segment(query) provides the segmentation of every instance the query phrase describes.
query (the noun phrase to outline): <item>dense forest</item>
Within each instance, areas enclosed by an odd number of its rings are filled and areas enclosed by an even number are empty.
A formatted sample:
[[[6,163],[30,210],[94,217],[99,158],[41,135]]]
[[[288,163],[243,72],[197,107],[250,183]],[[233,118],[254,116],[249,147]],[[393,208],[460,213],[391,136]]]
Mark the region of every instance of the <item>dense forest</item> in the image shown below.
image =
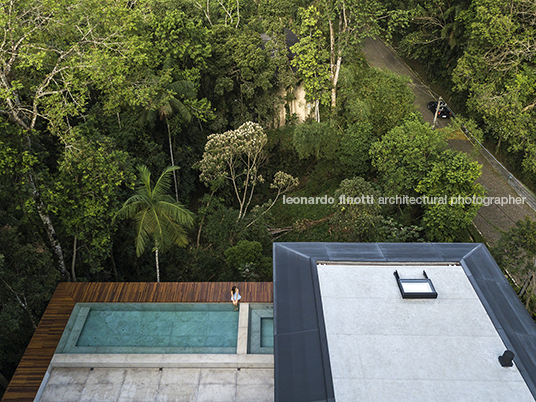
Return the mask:
[[[431,77],[444,85],[482,129],[486,140],[504,155],[530,186],[536,186],[536,4],[532,1],[455,0],[438,2],[385,0],[262,1],[238,0],[2,0],[0,12],[0,305],[0,380],[10,379],[58,281],[270,281],[272,241],[481,241],[470,225],[480,206],[476,204],[287,203],[282,200],[333,197],[407,197],[483,196],[479,165],[466,155],[449,149],[446,142],[457,126],[435,131],[416,110],[406,78],[368,67],[359,47],[367,36],[382,35],[408,57],[419,61]],[[536,225],[529,221],[519,223],[500,245],[498,262],[534,270]],[[301,87],[304,91],[310,116],[304,121],[289,107]]]

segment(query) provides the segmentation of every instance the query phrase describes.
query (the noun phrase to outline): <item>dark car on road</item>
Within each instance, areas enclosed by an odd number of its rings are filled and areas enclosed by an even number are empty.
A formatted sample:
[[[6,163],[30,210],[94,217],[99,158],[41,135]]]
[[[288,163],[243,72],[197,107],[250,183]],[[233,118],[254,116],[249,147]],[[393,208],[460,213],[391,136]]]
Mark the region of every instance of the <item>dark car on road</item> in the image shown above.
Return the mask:
[[[438,112],[437,110],[437,116],[442,118],[444,119],[452,116],[452,113],[448,107],[444,104],[442,104],[439,108]],[[438,102],[436,101],[431,101],[433,102],[429,102],[427,106],[429,110],[433,113],[436,113],[437,108],[438,106]]]

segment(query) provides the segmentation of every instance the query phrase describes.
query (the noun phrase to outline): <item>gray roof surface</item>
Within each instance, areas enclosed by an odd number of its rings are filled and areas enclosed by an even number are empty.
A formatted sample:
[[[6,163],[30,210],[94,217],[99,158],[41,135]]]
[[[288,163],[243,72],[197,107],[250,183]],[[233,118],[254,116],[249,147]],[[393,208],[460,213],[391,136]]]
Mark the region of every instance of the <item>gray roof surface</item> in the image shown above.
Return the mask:
[[[468,278],[504,344],[515,353],[515,363],[532,394],[536,398],[536,326],[486,248],[483,244],[437,243],[274,243],[274,274],[275,396],[276,401],[331,401],[335,399],[318,278],[317,261],[364,262],[459,262]]]

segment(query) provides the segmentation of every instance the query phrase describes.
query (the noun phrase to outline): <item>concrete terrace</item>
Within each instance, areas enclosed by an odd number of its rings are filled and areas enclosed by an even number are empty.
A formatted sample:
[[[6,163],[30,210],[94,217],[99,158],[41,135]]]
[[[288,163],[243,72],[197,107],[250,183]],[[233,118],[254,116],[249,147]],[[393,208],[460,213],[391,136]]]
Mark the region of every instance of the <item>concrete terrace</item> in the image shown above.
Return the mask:
[[[273,288],[271,282],[248,283],[192,283],[60,283],[57,288],[1,401],[33,401],[36,396],[75,304],[79,302],[172,303],[180,302],[201,303],[228,303],[230,288],[235,284],[241,291],[243,303],[273,303]],[[273,386],[273,369],[269,373],[262,373],[267,370],[249,370],[199,369],[193,368],[183,369],[180,377],[169,382],[170,375],[179,373],[168,364],[168,368],[152,367],[143,370],[133,367],[114,369],[101,367],[92,369],[90,367],[73,369],[54,368],[47,383],[53,388],[63,389],[61,396],[57,393],[43,394],[43,400],[54,400],[58,402],[65,400],[75,400],[67,394],[66,384],[73,384],[72,390],[82,397],[83,387],[92,388],[95,384],[104,385],[98,389],[111,391],[108,385],[121,377],[120,388],[115,388],[117,398],[104,400],[156,400],[151,398],[146,399],[148,390],[147,383],[150,379],[161,388],[174,387],[178,384],[183,384],[185,390],[194,384],[204,386],[195,391],[183,393],[187,400],[210,400],[210,395],[225,393],[229,400],[248,400],[247,394],[252,388],[265,389]],[[243,395],[236,395],[236,385],[245,390]],[[266,374],[271,375],[271,383],[266,381]],[[235,385],[234,392],[228,387]],[[70,372],[68,377],[66,370]]]

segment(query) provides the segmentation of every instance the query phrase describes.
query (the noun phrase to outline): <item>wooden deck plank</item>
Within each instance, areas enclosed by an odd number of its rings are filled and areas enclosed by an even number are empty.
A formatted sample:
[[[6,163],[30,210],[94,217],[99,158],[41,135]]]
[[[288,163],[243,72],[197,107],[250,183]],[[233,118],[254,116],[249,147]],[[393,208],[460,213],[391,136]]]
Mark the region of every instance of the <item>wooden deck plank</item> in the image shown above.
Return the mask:
[[[273,282],[189,282],[167,283],[110,283],[59,283],[51,300],[2,399],[3,402],[14,401],[33,401],[55,351],[74,306],[78,302],[149,302],[156,303],[201,302],[230,303],[230,292],[233,285],[239,288],[243,302],[260,302],[269,303],[273,302]]]

